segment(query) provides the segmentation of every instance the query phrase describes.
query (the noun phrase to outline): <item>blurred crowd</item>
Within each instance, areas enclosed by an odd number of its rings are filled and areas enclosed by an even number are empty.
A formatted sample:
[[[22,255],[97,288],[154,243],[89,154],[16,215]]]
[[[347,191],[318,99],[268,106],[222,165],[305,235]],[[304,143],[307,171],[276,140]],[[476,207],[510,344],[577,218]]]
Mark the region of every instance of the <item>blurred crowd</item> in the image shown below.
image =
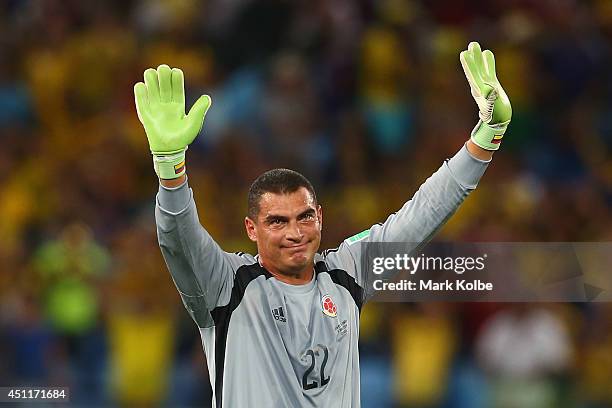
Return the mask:
[[[90,2],[71,0],[8,0],[0,2],[0,247],[0,385],[69,385],[74,402],[87,406],[208,406],[211,393],[198,331],[183,308],[157,246],[153,205],[158,185],[144,132],[135,114],[133,88],[145,69],[166,63],[185,72],[188,106],[205,92],[214,100],[203,129],[187,154],[188,173],[202,222],[226,251],[255,251],[243,228],[248,186],[261,172],[274,167],[291,167],[312,179],[324,211],[323,248],[333,247],[399,208],[440,164],[462,147],[478,117],[457,56],[473,39],[495,52],[499,79],[512,100],[514,115],[503,144],[477,190],[437,236],[440,241],[612,241],[612,1],[497,0],[488,1],[346,0],[121,0]],[[361,341],[363,407],[612,407],[612,308],[610,304],[372,303],[363,309]]]

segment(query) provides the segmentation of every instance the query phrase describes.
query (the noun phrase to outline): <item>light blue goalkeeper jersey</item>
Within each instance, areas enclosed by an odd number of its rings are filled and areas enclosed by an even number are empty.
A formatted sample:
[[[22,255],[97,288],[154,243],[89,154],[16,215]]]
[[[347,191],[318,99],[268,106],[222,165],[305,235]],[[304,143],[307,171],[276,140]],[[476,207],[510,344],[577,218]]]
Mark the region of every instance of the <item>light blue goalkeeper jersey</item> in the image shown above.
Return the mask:
[[[372,294],[367,283],[373,279],[361,265],[361,242],[408,242],[417,247],[431,238],[476,186],[489,163],[474,159],[464,146],[452,159],[446,160],[438,170],[422,184],[412,199],[383,223],[375,225],[357,239],[347,239],[337,248],[316,255],[312,282],[304,285],[290,285],[279,281],[260,265],[256,255],[224,252],[200,224],[191,189],[185,184],[173,190],[161,187],[157,197],[156,216],[159,245],[185,307],[199,328],[213,390],[213,407],[360,407],[360,383],[358,346],[360,309]]]

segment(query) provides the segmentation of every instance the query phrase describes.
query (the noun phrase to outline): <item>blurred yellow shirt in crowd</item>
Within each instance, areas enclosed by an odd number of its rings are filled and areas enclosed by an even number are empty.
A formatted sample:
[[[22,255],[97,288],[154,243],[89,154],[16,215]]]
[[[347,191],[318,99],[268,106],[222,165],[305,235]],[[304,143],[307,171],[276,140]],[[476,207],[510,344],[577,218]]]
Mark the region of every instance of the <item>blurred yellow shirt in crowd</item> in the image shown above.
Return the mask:
[[[395,393],[398,401],[403,405],[435,405],[445,393],[445,389],[454,349],[455,340],[451,323],[448,318],[437,314],[419,314],[410,312],[401,316],[394,325],[395,330],[394,339]]]
[[[109,330],[111,365],[111,387],[113,396],[116,401],[126,406],[141,405],[150,405],[162,402],[168,389],[168,380],[172,365],[174,342],[174,326],[170,315],[162,314],[130,313],[123,312],[112,315],[109,320]]]

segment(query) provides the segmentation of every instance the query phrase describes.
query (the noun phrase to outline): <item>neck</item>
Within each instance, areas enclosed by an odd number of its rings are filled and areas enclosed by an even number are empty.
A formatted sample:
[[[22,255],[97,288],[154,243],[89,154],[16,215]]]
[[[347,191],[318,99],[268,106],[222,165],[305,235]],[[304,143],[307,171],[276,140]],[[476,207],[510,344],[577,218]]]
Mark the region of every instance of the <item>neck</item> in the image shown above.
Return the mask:
[[[314,268],[311,266],[303,269],[298,272],[282,272],[275,268],[267,266],[264,262],[260,262],[263,267],[269,272],[278,280],[285,283],[293,285],[303,285],[309,283],[312,279],[314,272]]]

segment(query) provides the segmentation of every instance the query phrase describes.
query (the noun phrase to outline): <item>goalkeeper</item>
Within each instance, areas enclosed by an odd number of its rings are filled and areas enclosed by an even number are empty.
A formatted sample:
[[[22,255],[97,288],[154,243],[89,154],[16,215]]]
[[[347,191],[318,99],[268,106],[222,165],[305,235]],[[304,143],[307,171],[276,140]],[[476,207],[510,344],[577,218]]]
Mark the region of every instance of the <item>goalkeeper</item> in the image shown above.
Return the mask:
[[[384,222],[342,242],[338,248],[319,253],[323,214],[311,183],[295,171],[280,169],[268,171],[255,180],[248,193],[248,213],[245,219],[246,234],[257,244],[258,254],[226,253],[200,224],[192,192],[187,183],[185,157],[186,149],[199,132],[211,103],[210,96],[201,96],[185,116],[184,78],[181,70],[164,65],[144,72],[144,82],[134,86],[138,116],[145,129],[160,185],[156,201],[156,221],[160,248],[186,309],[199,328],[213,389],[213,405],[219,407],[360,407],[360,389],[358,350],[359,316],[362,307],[372,294],[370,271],[362,269],[358,242],[407,242],[416,248],[428,241],[476,186],[500,143],[511,118],[510,102],[496,77],[494,57],[489,50],[482,52],[478,43],[473,42],[459,56],[479,112],[479,121],[464,146],[423,183],[413,197]]]

